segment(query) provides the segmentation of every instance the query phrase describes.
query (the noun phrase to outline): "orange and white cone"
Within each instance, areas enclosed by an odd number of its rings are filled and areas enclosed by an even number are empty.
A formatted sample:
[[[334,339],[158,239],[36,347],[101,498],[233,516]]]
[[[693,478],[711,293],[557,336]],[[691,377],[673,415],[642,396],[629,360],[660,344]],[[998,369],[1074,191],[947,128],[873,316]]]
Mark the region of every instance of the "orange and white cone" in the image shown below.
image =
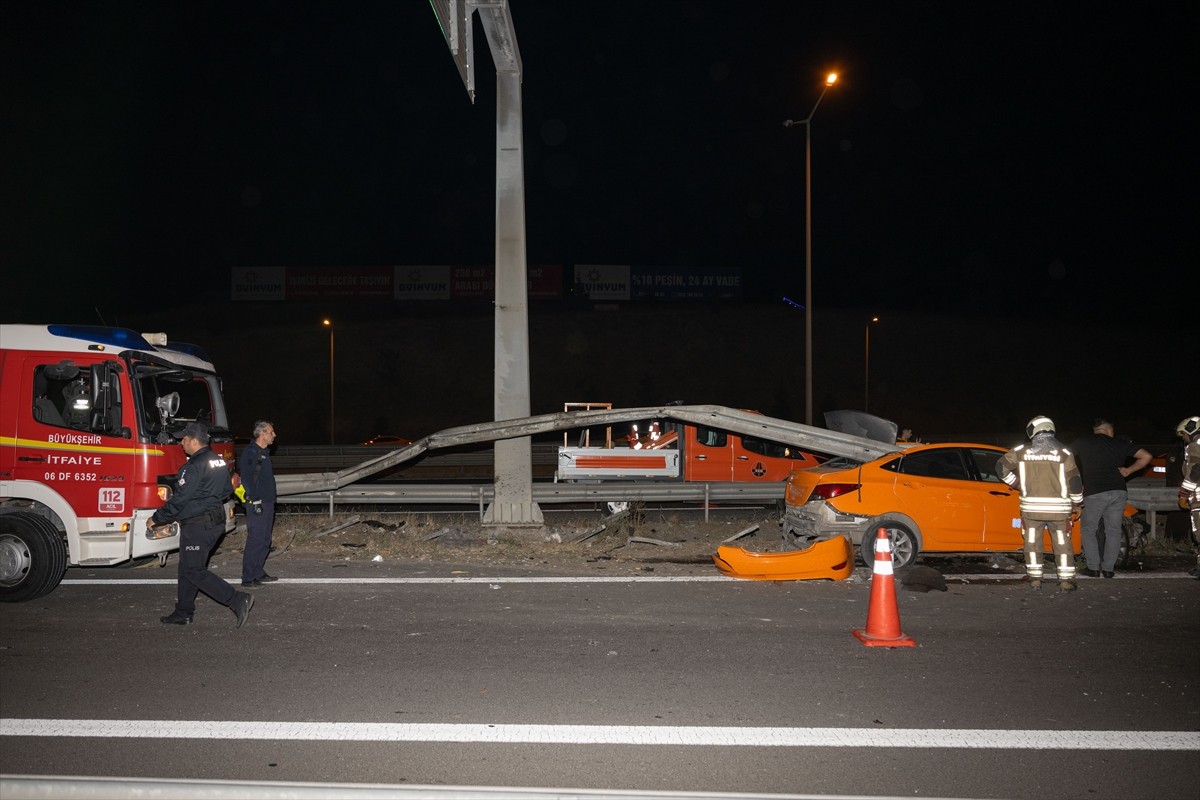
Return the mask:
[[[916,642],[902,633],[896,600],[893,564],[890,542],[884,529],[880,527],[877,537],[869,607],[865,629],[853,629],[852,634],[867,646],[900,647],[915,646]]]

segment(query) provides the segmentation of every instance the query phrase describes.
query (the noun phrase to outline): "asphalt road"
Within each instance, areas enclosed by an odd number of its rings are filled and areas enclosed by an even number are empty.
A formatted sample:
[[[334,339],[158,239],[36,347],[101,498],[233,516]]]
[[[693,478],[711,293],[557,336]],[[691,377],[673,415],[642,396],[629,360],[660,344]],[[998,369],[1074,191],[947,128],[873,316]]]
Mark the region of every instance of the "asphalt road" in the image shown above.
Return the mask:
[[[896,593],[902,627],[916,648],[866,648],[850,632],[866,623],[870,589],[865,582],[763,583],[707,577],[603,580],[454,565],[315,561],[292,565],[284,580],[262,589],[246,627],[236,630],[230,612],[201,597],[195,625],[178,629],[157,622],[174,601],[170,570],[71,570],[63,586],[38,602],[0,606],[0,773],[210,779],[986,798],[1194,798],[1200,775],[1200,580],[1160,575],[1084,581],[1076,594],[1034,593],[1019,581],[952,583],[947,593]]]

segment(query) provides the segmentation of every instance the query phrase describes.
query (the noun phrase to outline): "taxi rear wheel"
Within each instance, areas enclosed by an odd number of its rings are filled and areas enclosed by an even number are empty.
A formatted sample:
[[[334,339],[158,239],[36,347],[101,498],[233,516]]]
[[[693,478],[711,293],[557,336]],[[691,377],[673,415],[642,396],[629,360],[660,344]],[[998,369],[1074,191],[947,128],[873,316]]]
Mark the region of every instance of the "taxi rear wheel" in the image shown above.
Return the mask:
[[[1143,545],[1148,526],[1141,517],[1141,514],[1129,517],[1125,517],[1122,522],[1122,531],[1121,542],[1116,563],[1117,567],[1126,568],[1131,562],[1131,551],[1138,549]]]
[[[907,525],[894,521],[886,520],[874,526],[864,534],[860,548],[860,554],[869,571],[874,569],[875,545],[880,527],[885,530],[889,539],[894,570],[913,564],[919,552],[919,545],[916,535]]]

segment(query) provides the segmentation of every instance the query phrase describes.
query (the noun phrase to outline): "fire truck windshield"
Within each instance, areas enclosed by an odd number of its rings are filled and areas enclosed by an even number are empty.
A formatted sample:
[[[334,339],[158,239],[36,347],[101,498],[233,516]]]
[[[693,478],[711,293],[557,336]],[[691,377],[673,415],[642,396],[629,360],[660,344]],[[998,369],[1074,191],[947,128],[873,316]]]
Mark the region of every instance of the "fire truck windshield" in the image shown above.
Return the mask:
[[[139,403],[140,434],[145,440],[164,441],[176,434],[189,422],[197,421],[205,423],[214,429],[227,429],[228,423],[218,381],[215,375],[189,370],[142,364],[135,367],[133,372]]]

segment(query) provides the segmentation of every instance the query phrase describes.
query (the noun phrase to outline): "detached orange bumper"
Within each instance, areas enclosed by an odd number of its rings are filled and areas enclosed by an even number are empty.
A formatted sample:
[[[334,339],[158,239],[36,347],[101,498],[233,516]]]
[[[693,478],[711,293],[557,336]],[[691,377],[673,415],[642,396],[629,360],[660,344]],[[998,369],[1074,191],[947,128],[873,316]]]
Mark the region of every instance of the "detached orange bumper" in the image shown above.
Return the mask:
[[[854,562],[854,550],[848,539],[839,535],[830,539],[819,541],[804,550],[784,552],[753,552],[730,546],[720,546],[713,559],[718,571],[729,577],[754,580],[802,580],[819,579],[844,580],[852,574]]]

